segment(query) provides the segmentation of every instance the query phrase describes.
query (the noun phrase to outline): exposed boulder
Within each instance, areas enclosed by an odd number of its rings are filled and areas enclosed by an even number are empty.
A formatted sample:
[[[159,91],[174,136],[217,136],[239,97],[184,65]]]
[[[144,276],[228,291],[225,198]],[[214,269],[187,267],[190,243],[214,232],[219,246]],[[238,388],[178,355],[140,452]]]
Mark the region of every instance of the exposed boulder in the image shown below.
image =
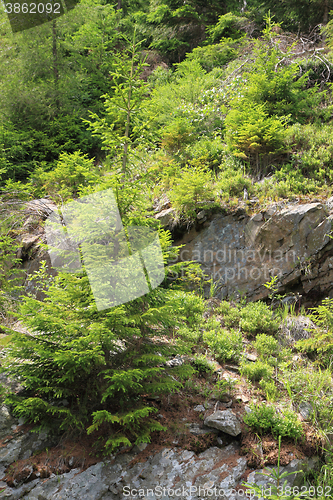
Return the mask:
[[[298,316],[288,316],[284,321],[280,327],[280,332],[284,339],[291,345],[300,340],[307,339],[311,337],[311,331],[317,328],[310,318],[305,316],[300,315]]]
[[[223,298],[239,292],[246,293],[248,299],[256,300],[268,297],[269,291],[264,285],[273,276],[279,276],[278,293],[284,293],[292,291],[299,292],[304,298],[302,303],[314,295],[319,299],[333,292],[333,242],[328,235],[331,231],[333,215],[328,213],[328,207],[320,203],[297,204],[285,203],[285,205],[274,205],[251,217],[238,210],[232,214],[217,214],[203,224],[191,229],[177,244],[184,245],[180,251],[180,261],[192,260],[201,263],[203,270],[218,286],[219,296]]]
[[[206,426],[215,428],[223,432],[232,436],[238,436],[241,432],[241,426],[239,421],[236,416],[231,409],[229,409],[222,411],[217,411],[205,419],[204,423]]]
[[[154,216],[160,222],[162,226],[169,226],[175,218],[176,217],[176,213],[174,209],[173,208],[169,208],[163,210]]]

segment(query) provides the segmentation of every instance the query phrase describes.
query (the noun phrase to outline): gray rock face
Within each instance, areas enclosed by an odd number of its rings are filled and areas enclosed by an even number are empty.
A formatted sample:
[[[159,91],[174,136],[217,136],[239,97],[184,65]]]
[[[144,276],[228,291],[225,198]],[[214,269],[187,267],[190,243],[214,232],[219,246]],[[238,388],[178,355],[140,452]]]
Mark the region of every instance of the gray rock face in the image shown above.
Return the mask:
[[[220,297],[226,297],[238,292],[245,293],[250,301],[268,297],[269,291],[264,285],[272,275],[279,275],[279,293],[287,292],[297,283],[298,290],[306,302],[306,295],[315,290],[317,294],[328,295],[333,288],[333,241],[326,235],[331,231],[333,215],[329,213],[333,205],[328,199],[328,204],[312,203],[301,205],[289,203],[271,205],[266,210],[250,217],[239,211],[233,214],[225,215],[215,214],[210,222],[206,220],[206,216],[200,212],[199,222],[202,229],[198,231],[194,228],[176,243],[184,245],[178,258],[183,261],[193,260],[201,263],[204,272],[217,283]],[[56,206],[48,199],[29,201],[25,212],[28,217],[26,227],[27,232],[22,235],[22,258],[29,249],[29,260],[24,261],[23,268],[29,274],[38,269],[43,259],[50,265],[48,254],[40,248],[39,241],[43,241],[43,231],[38,221],[45,219]],[[176,215],[175,210],[170,208],[168,199],[160,208],[160,212],[154,215],[163,225],[171,227]],[[27,223],[31,217],[38,223]]]
[[[311,404],[307,402],[303,401],[305,402],[301,402],[298,409],[299,412],[305,421],[310,419],[313,412],[313,408]]]
[[[311,329],[317,329],[316,325],[306,316],[294,316],[290,317],[288,316],[285,320],[284,324],[280,328],[281,333],[286,340],[291,345],[300,340],[307,339],[311,337]]]
[[[57,476],[53,474],[47,479],[36,479],[14,487],[9,487],[1,480],[7,465],[20,458],[28,457],[35,451],[50,445],[46,434],[23,433],[17,425],[17,421],[10,416],[8,410],[4,405],[0,412],[0,434],[3,445],[0,449],[0,498],[11,500],[25,499],[30,500],[120,500],[124,498],[149,500],[168,499],[183,496],[191,500],[198,500],[207,496],[215,500],[239,500],[244,497],[246,490],[241,479],[247,468],[246,458],[239,455],[239,443],[234,442],[222,448],[212,447],[197,455],[193,452],[177,448],[165,448],[155,454],[151,454],[144,462],[132,460],[146,448],[145,444],[134,447],[130,452],[120,454],[90,467],[83,472],[79,469],[73,469],[69,472]],[[301,484],[302,478],[301,474],[295,474],[299,470],[315,469],[317,462],[315,458],[309,460],[305,465],[299,460],[294,460],[282,470],[295,473],[288,478],[288,484],[292,486]],[[221,423],[222,419],[218,414],[223,414],[225,423],[229,422],[230,432],[240,425],[230,410],[214,412],[215,419]],[[249,475],[248,482],[266,486],[270,479],[259,475],[255,471]],[[204,432],[220,432],[215,428],[203,427]],[[223,440],[218,443],[223,447]],[[238,495],[243,490],[243,496]],[[223,430],[227,430],[224,425]]]
[[[164,210],[163,210],[159,213],[155,215],[155,218],[161,222],[162,226],[169,226],[174,219],[175,219],[176,213],[174,209],[173,208],[169,208]]]
[[[286,472],[292,474],[282,479],[283,484],[286,480],[287,482],[286,486],[293,488],[297,486],[300,490],[303,482],[304,474],[309,471],[317,470],[320,462],[317,456],[312,458],[303,460],[294,459],[286,467],[280,467],[280,475]],[[272,477],[262,475],[262,473],[269,473],[270,471],[277,470],[277,467],[267,467],[264,469],[256,471],[249,474],[247,483],[257,485],[269,495],[271,486],[275,485],[275,482]],[[234,500],[240,500],[241,496],[236,496]],[[253,500],[258,498],[252,496]]]
[[[156,454],[151,456],[144,462],[130,463],[138,451],[119,455],[112,461],[108,460],[92,466],[82,473],[79,469],[74,469],[67,473],[57,476],[53,475],[45,480],[36,479],[17,488],[6,488],[0,497],[9,500],[23,499],[31,500],[119,500],[126,498],[132,500],[140,498],[158,500],[158,498],[170,499],[182,496],[191,500],[198,500],[207,496],[215,500],[238,500],[248,497],[241,477],[247,469],[246,459],[238,454],[239,444],[233,443],[223,448],[212,447],[198,455],[190,451],[174,448],[165,448]],[[319,460],[312,459],[308,461],[294,460],[286,467],[281,468],[281,472],[293,472],[287,479],[289,486],[301,485],[303,475],[295,473],[301,469],[305,471],[316,468]],[[248,476],[248,483],[266,487],[273,483],[270,479],[257,473],[263,471],[255,471]]]
[[[11,434],[1,441],[3,445],[0,449],[0,464],[3,466],[7,466],[16,461],[16,460],[29,458],[35,451],[41,450],[51,446],[54,444],[48,435],[44,432],[37,433],[29,432],[24,432],[18,425],[13,425],[11,429]]]
[[[164,498],[175,496],[175,490],[180,490],[193,500],[199,499],[202,495],[203,490],[210,491],[216,488],[217,493],[213,498],[230,498],[231,490],[235,488],[246,468],[246,459],[238,455],[238,444],[232,444],[222,449],[213,447],[198,455],[186,450],[166,448],[153,456],[143,463],[139,462],[132,466],[128,465],[135,455],[130,453],[118,456],[113,463],[109,461],[101,462],[80,473],[78,469],[74,469],[68,473],[52,477],[42,482],[35,480],[16,489],[7,488],[2,497],[11,500],[22,498],[29,500],[119,500],[125,497],[131,499],[138,498],[138,490],[142,492],[141,498],[161,498],[161,493],[165,492]]]
[[[180,252],[180,261],[193,260],[201,263],[203,270],[219,285],[220,297],[226,297],[239,291],[246,294],[251,301],[268,297],[269,291],[264,285],[272,276],[280,276],[279,293],[288,292],[297,282],[298,290],[303,297],[314,290],[324,295],[333,289],[333,241],[327,236],[332,226],[333,215],[328,213],[328,207],[319,203],[311,203],[300,205],[286,203],[285,206],[267,208],[265,212],[257,214],[251,217],[238,213],[226,215],[216,214],[210,222],[205,222],[201,231],[193,229],[176,243],[184,245]]]
[[[203,426],[197,423],[192,423],[190,424],[186,424],[188,428],[190,433],[196,436],[199,436],[207,434],[211,434],[213,433],[218,434],[219,432],[218,430],[211,427]]]
[[[241,428],[240,423],[236,416],[232,411],[233,410],[228,409],[223,411],[217,411],[205,419],[204,423],[206,426],[215,428],[228,434],[232,436],[238,436],[241,432]]]

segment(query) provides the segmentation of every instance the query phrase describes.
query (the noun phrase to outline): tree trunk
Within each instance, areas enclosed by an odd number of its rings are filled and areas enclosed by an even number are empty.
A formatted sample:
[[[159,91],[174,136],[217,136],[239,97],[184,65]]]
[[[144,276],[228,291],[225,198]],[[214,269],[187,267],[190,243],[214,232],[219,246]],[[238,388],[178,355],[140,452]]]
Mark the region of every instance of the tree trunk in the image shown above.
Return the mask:
[[[327,25],[326,24],[328,23],[329,9],[329,4],[328,6],[329,0],[325,0],[324,3],[324,9],[323,20],[323,24]]]
[[[52,23],[52,43],[53,65],[54,84],[55,90],[55,101],[57,109],[59,109],[59,98],[58,87],[59,77],[58,58],[57,37],[56,22],[55,18]]]

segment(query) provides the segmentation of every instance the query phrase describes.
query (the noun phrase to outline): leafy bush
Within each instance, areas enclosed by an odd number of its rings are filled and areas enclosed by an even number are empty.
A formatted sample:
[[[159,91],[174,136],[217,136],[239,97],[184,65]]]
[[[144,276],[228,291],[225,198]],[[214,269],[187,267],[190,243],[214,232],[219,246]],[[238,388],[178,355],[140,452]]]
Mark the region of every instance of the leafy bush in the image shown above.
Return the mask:
[[[40,167],[35,173],[35,181],[44,187],[46,192],[57,200],[66,201],[78,195],[80,188],[89,185],[97,183],[100,176],[96,173],[93,160],[89,159],[79,151],[72,154],[63,153],[60,156],[55,169],[49,172],[45,172]]]
[[[149,442],[151,431],[162,430],[163,426],[151,417],[157,410],[145,400],[145,396],[173,391],[181,386],[180,380],[194,371],[188,364],[172,368],[172,375],[164,363],[170,355],[183,351],[172,342],[164,342],[165,335],[172,337],[178,314],[176,307],[177,301],[173,301],[174,293],[164,289],[156,289],[148,295],[120,306],[98,312],[92,295],[87,276],[80,274],[69,274],[61,273],[52,281],[46,293],[47,297],[42,303],[31,297],[25,297],[20,310],[20,319],[29,328],[30,334],[16,333],[7,349],[8,355],[4,364],[8,374],[20,378],[26,389],[25,394],[11,394],[6,403],[12,405],[14,413],[32,422],[64,431],[75,431],[92,433],[101,429],[105,438],[104,446],[107,452],[122,446],[134,443]],[[68,402],[68,407],[61,404],[65,398]]]
[[[267,404],[250,405],[251,411],[243,416],[244,422],[252,428],[256,432],[263,434],[271,432],[276,437],[280,436],[290,438],[296,441],[300,439],[304,436],[304,432],[301,423],[294,412],[289,410],[284,410],[282,414],[277,413],[276,408],[272,406],[268,406]]]
[[[249,67],[249,71],[243,72],[243,83],[240,94],[240,100],[243,106],[249,105],[253,105],[255,109],[264,103],[266,112],[272,117],[286,117],[294,122],[303,123],[313,115],[313,108],[317,107],[323,98],[325,93],[319,93],[316,85],[309,88],[309,72],[305,72],[300,76],[298,63],[294,62],[285,65],[279,64],[280,60],[280,51],[277,49],[272,49],[263,44],[259,43],[255,49],[256,59],[254,63]]]
[[[238,362],[240,358],[242,350],[242,337],[241,333],[234,330],[229,331],[223,330],[215,331],[217,330],[212,330],[203,333],[203,341],[207,344],[209,348],[214,354],[217,359],[222,362],[229,361],[233,361]]]
[[[237,16],[230,12],[220,16],[218,22],[214,26],[207,28],[208,38],[209,43],[215,43],[220,40],[226,38],[237,39],[242,36],[240,29],[245,27],[248,21],[245,17],[241,17]]]
[[[231,394],[237,384],[237,380],[229,378],[227,379],[222,379],[217,381],[214,387],[213,392],[213,393],[218,400],[223,400],[224,397]]]
[[[212,199],[212,185],[211,174],[202,168],[190,168],[188,167],[182,170],[181,177],[175,179],[175,183],[172,190],[169,193],[169,197],[173,205],[178,213],[190,218],[195,216],[195,211],[202,202]]]
[[[250,193],[253,192],[253,188],[251,180],[248,176],[244,175],[244,169],[239,166],[231,166],[223,164],[221,166],[221,170],[218,176],[218,181],[216,185],[217,192],[220,198],[227,201],[231,197],[243,197],[244,188],[245,186],[249,194]]]
[[[238,307],[236,306],[232,306],[229,302],[225,301],[222,301],[218,309],[218,311],[223,317],[223,322],[226,327],[238,327],[240,320],[240,311]]]
[[[250,381],[258,381],[262,379],[267,379],[272,376],[273,372],[273,367],[265,363],[260,361],[248,363],[243,363],[241,367],[241,371],[242,375],[247,377]]]
[[[185,148],[185,146],[195,141],[194,129],[192,125],[184,118],[177,118],[177,119],[165,127],[162,134],[162,147],[168,151],[173,153],[177,153],[181,150]]]
[[[263,379],[258,383],[263,390],[268,401],[276,401],[278,394],[278,390],[273,380],[270,381]]]
[[[319,328],[313,330],[313,335],[308,339],[301,340],[296,343],[296,347],[300,350],[309,353],[314,353],[318,355],[318,363],[324,366],[330,366],[331,364],[333,353],[333,298],[325,298],[319,306],[313,309],[310,318],[317,324]]]
[[[196,141],[192,144],[188,146],[185,151],[186,156],[190,159],[196,158],[202,161],[212,168],[217,170],[219,165],[220,165],[225,148],[225,145],[220,136],[213,138],[203,137]],[[193,161],[188,161],[193,165]]]
[[[214,364],[207,359],[206,356],[202,355],[196,355],[192,360],[192,365],[195,369],[198,372],[203,375],[209,375],[213,373],[214,369]]]
[[[200,47],[195,48],[191,53],[187,54],[186,60],[197,60],[203,68],[207,71],[211,71],[217,67],[221,67],[225,65],[236,58],[238,54],[241,43],[234,40],[230,38],[226,38],[217,44]]]
[[[221,111],[221,103],[216,98],[219,79],[215,72],[207,74],[197,60],[186,60],[177,65],[177,69],[172,75],[170,82],[157,84],[152,93],[151,98],[139,112],[138,119],[139,123],[147,123],[147,131],[142,139],[159,142],[164,140],[170,152],[176,152],[182,145],[182,139],[191,142],[201,137],[214,137],[223,125],[223,115]]]
[[[277,340],[271,336],[269,336],[265,334],[258,334],[254,343],[254,346],[260,356],[261,357],[265,358],[268,356],[276,356],[278,352],[278,347],[279,345]]]
[[[285,120],[276,116],[272,117],[268,114],[265,104],[256,104],[250,101],[243,101],[231,109],[225,119],[226,133],[226,140],[229,147],[235,156],[249,160],[252,165],[256,168],[256,174],[259,174],[261,167],[261,159],[269,155],[278,153],[286,149],[285,142],[286,133],[285,126]]]
[[[271,182],[266,185],[255,186],[258,195],[263,195],[273,197],[275,196],[285,198],[294,194],[305,194],[317,192],[320,185],[320,182],[314,179],[306,177],[299,168],[295,168],[294,164],[289,163],[284,165],[278,170],[277,169],[271,179]]]
[[[240,326],[243,331],[251,336],[253,336],[259,333],[266,333],[275,334],[278,330],[279,326],[279,322],[273,317],[273,313],[267,305],[261,301],[256,302],[247,304],[241,311],[240,314],[241,317]]]

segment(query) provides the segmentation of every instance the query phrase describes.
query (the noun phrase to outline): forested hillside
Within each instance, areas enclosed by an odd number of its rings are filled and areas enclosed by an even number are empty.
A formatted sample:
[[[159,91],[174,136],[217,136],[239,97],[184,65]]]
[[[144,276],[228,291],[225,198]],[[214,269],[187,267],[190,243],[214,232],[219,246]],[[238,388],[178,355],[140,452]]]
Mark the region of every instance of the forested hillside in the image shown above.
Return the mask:
[[[246,296],[220,297],[216,283],[204,274],[199,262],[176,261],[180,248],[174,241],[196,225],[204,210],[212,214],[232,214],[240,207],[250,216],[273,203],[325,203],[332,195],[333,171],[333,19],[333,0],[238,1],[118,0],[118,5],[100,0],[82,0],[73,10],[53,21],[13,35],[4,9],[0,9],[0,336],[2,373],[1,398],[14,415],[73,440],[89,435],[97,445],[97,451],[106,455],[142,443],[171,445],[176,434],[178,445],[199,451],[215,444],[216,436],[189,438],[188,429],[170,422],[179,420],[186,406],[233,401],[244,416],[242,424],[242,451],[256,468],[276,461],[278,451],[321,455],[321,469],[306,479],[317,486],[333,485],[333,465],[329,439],[333,428],[332,395],[333,298],[327,298],[314,308],[303,309],[297,297],[279,296],[278,278],[273,274],[265,284],[268,294],[266,301],[248,302]],[[40,198],[61,207],[77,199],[112,189],[127,237],[133,225],[158,231],[166,274],[161,284],[140,297],[104,310],[97,309],[86,270],[50,274],[43,264],[35,276],[23,276],[24,242],[22,235],[29,225],[41,236],[46,217],[27,218],[27,203]],[[259,458],[256,447],[267,435],[272,436],[274,455],[270,463],[264,450]],[[172,220],[164,224],[155,215],[172,207]],[[220,376],[230,366],[237,378]],[[306,417],[299,409],[308,404]],[[251,403],[249,412],[244,411],[244,403]]]

